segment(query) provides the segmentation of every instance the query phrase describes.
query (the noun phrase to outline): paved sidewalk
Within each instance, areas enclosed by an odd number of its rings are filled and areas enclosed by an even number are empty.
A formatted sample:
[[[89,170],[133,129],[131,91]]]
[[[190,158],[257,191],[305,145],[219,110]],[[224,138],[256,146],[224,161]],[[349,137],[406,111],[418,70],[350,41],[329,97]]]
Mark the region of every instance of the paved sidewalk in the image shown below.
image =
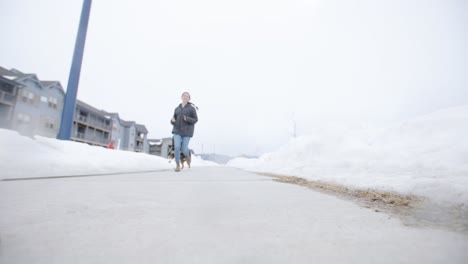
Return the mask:
[[[0,182],[0,263],[236,263],[439,263],[465,263],[468,258],[468,236],[435,229],[402,226],[399,219],[358,206],[353,203],[299,186],[275,182],[266,177],[226,167],[206,167],[187,170],[177,173],[171,171],[101,176]]]

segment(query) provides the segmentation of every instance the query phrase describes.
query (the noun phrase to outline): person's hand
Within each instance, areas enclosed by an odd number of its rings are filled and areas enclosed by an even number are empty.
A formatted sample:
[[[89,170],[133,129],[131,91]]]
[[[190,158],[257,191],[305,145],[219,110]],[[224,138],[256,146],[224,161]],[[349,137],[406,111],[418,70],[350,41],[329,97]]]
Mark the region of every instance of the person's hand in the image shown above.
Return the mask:
[[[187,122],[186,116],[183,116],[185,122],[186,120]]]
[[[173,123],[177,120],[173,117],[172,119],[171,119],[172,124]]]

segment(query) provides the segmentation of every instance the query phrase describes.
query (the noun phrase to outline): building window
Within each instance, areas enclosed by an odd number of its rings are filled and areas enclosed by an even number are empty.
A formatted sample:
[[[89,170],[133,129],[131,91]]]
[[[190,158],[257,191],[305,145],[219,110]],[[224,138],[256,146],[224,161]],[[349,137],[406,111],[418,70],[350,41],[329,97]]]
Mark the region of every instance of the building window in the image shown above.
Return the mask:
[[[28,96],[29,92],[25,90],[23,90],[22,93],[22,97],[21,97],[23,102],[27,103],[28,99]]]
[[[20,113],[18,115],[18,123],[22,123],[26,124],[31,122],[30,121],[31,119],[29,115]]]
[[[50,108],[57,109],[58,101],[58,99],[54,97],[49,97],[48,101],[48,105]]]
[[[34,103],[34,99],[35,97],[34,93],[31,92],[26,90],[22,90],[22,101],[26,103],[28,103],[28,102],[32,104]]]
[[[52,118],[47,118],[45,122],[45,127],[50,129],[54,129],[55,127],[55,120]]]
[[[0,86],[0,91],[2,91],[11,95],[14,95],[14,86],[6,83],[2,83]]]

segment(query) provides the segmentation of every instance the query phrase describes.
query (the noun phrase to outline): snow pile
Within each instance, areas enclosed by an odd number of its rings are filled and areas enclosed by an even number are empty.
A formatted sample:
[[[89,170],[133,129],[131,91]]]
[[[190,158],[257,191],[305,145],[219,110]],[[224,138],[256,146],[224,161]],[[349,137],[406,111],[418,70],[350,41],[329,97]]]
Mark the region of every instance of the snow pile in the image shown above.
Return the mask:
[[[38,136],[33,138],[22,136],[15,131],[0,129],[0,179],[11,178],[23,178],[47,176],[61,176],[108,173],[135,172],[161,170],[169,170],[175,167],[174,162],[170,163],[164,158],[143,153],[139,153],[108,149],[104,148],[71,141],[65,141]],[[215,164],[193,156],[192,163],[195,166],[214,166]]]
[[[319,128],[312,134],[293,139],[287,145],[272,153],[265,154],[257,159],[238,158],[230,161],[227,166],[242,168],[248,170],[298,176],[313,180],[328,181],[364,189],[368,188],[396,192],[404,194],[413,194],[428,197],[438,203],[448,203],[468,207],[468,106],[461,106],[440,111],[408,121],[388,129],[378,129],[361,126],[348,127],[342,126],[330,126]]]

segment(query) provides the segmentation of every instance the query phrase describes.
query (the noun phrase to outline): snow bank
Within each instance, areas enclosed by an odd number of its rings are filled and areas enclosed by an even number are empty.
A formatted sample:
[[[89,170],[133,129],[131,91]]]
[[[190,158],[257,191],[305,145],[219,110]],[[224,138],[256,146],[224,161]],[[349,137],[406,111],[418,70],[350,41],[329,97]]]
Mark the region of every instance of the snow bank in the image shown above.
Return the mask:
[[[60,140],[38,136],[33,138],[22,136],[15,131],[0,129],[0,179],[9,178],[20,178],[50,176],[58,176],[92,174],[107,173],[133,172],[159,170],[168,170],[174,168],[174,163],[169,163],[167,159],[156,156],[140,153],[108,149],[101,147],[89,145],[77,142]],[[192,163],[195,166],[214,166],[211,162],[204,161],[194,155]]]
[[[227,165],[253,171],[266,172],[299,176],[312,180],[319,180],[333,182],[363,189],[369,188],[396,192],[404,194],[413,194],[428,197],[438,203],[448,203],[468,207],[468,105],[438,111],[432,114],[413,119],[388,129],[376,129],[360,125],[350,126],[330,126],[319,128],[312,134],[293,139],[287,145],[272,153],[265,154],[257,159],[249,159],[239,158],[230,161]]]

